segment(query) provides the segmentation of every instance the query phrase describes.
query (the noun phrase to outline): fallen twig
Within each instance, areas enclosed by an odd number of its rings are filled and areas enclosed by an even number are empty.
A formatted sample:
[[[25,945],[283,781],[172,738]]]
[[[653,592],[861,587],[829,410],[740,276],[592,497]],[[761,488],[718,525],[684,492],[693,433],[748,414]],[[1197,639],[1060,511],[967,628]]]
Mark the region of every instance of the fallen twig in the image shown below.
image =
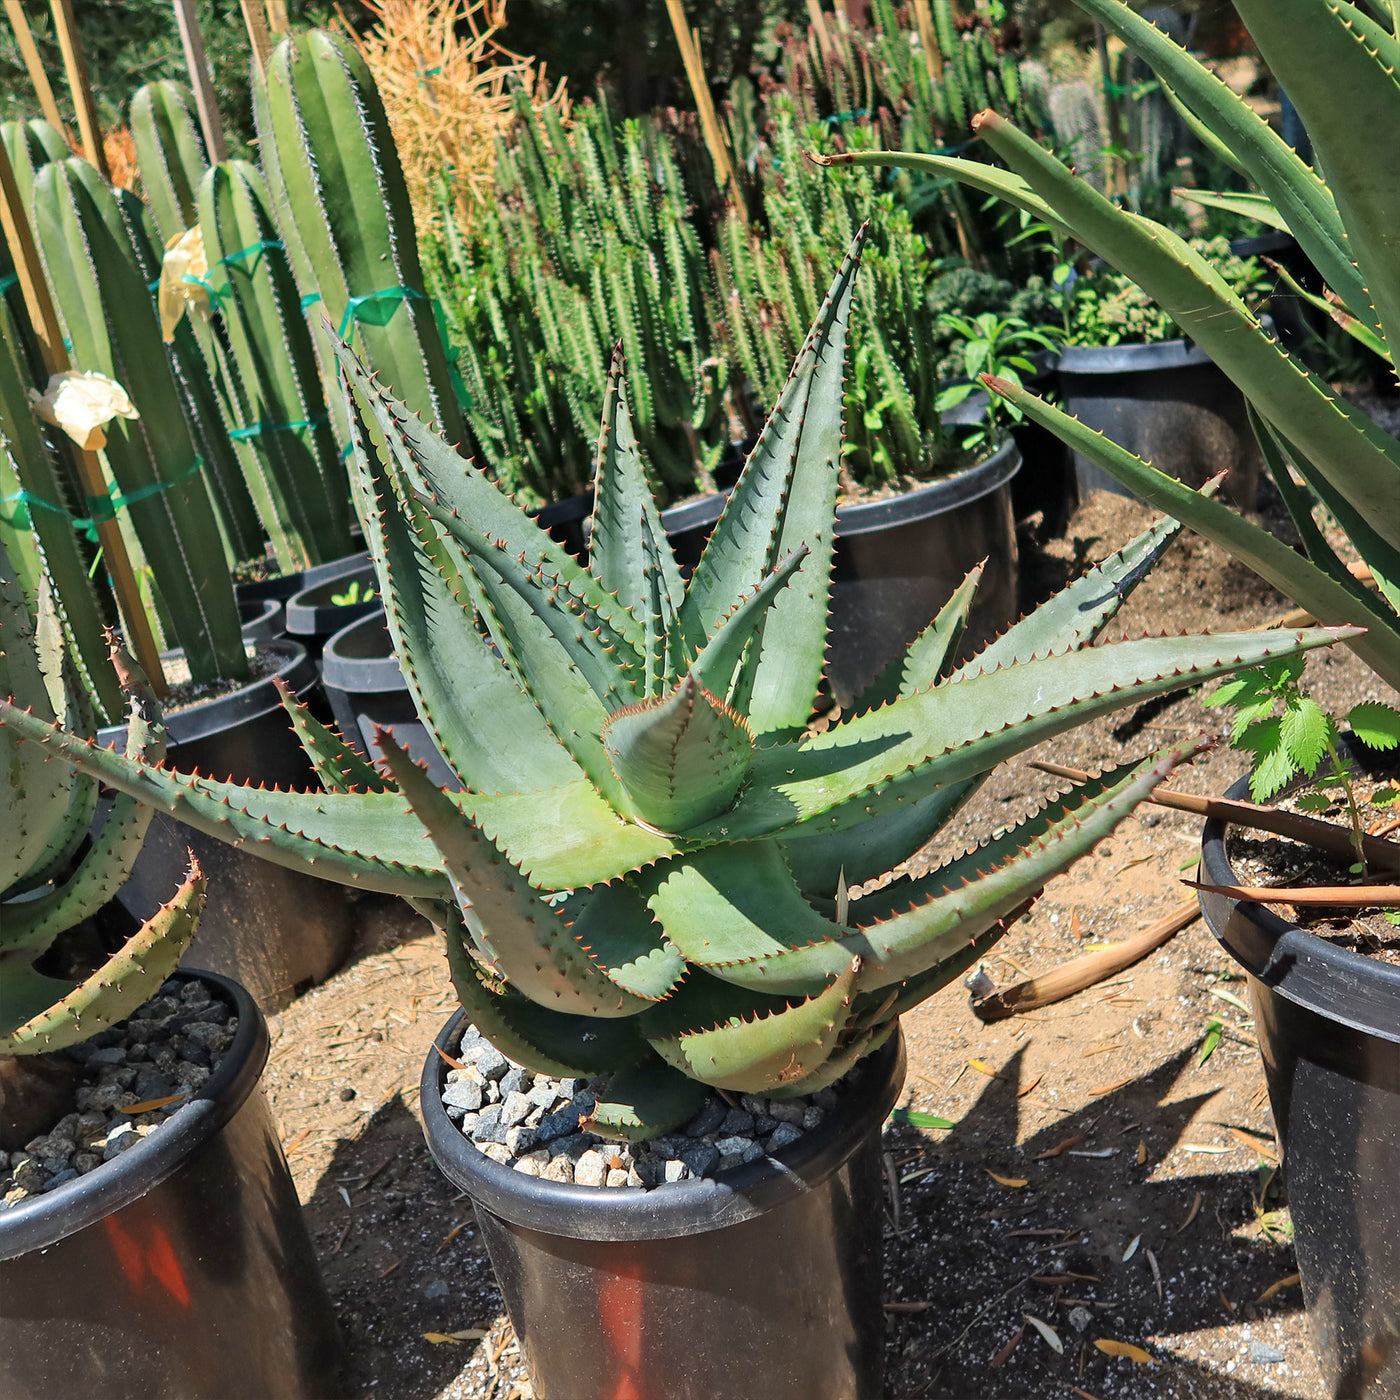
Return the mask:
[[[1199,915],[1199,903],[1194,897],[1184,902],[1170,914],[1136,935],[1110,947],[1079,956],[1043,974],[973,1002],[972,1009],[980,1021],[993,1022],[1023,1012],[1031,1011],[1065,998],[1116,975],[1162,945]]]
[[[1353,908],[1386,907],[1400,905],[1400,885],[1355,885],[1324,887],[1272,887],[1217,885],[1185,880],[1184,884],[1196,889],[1246,902],[1285,903],[1297,906],[1329,906]]]

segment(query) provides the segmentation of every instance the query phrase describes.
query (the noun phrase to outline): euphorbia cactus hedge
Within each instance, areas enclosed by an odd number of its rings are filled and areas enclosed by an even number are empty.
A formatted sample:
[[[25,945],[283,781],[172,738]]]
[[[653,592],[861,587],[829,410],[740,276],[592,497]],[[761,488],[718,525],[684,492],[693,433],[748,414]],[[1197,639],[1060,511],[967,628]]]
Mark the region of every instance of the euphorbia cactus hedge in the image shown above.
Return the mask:
[[[361,410],[354,479],[398,657],[420,711],[465,791],[443,792],[384,734],[381,774],[304,715],[300,723],[331,794],[280,793],[221,784],[118,758],[3,705],[0,720],[124,791],[275,861],[416,899],[445,931],[453,982],[474,1023],[506,1053],[540,1072],[611,1075],[591,1127],[621,1137],[648,1137],[688,1119],[708,1086],[796,1095],[829,1083],[891,1033],[898,1015],[946,983],[987,949],[1045,882],[1108,833],[1189,751],[1164,752],[1090,780],[972,852],[854,899],[846,887],[887,872],[925,846],[994,764],[1094,716],[1276,656],[1337,640],[1343,629],[1245,633],[1088,645],[1172,534],[1163,524],[1039,609],[964,666],[952,659],[977,581],[973,576],[852,712],[818,734],[808,727],[822,679],[840,452],[843,364],[861,231],[691,579],[683,580],[668,550],[630,428],[621,366],[614,365],[600,440],[591,559],[581,566],[479,472],[371,380],[347,350],[341,362]]]

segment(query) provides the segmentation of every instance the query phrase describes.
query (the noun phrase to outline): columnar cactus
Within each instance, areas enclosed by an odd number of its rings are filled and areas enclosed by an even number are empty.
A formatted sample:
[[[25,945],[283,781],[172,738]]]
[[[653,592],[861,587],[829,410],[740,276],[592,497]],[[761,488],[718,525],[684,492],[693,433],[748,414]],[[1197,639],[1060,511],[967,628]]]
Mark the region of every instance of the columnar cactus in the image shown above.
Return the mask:
[[[140,87],[131,99],[129,121],[141,176],[142,191],[154,217],[162,243],[168,244],[196,222],[196,191],[209,164],[193,92],[185,85],[174,80],[162,80]]]
[[[286,571],[320,563],[352,552],[351,515],[345,472],[332,433],[317,368],[314,345],[304,319],[287,253],[274,223],[265,184],[257,169],[245,162],[229,160],[206,172],[198,188],[198,219],[212,286],[240,379],[247,422],[240,431],[255,447],[260,470],[248,482],[278,561]]]
[[[76,367],[105,374],[124,387],[141,417],[113,421],[104,453],[151,572],[161,609],[197,680],[242,678],[248,673],[224,543],[202,466],[204,462],[186,418],[179,386],[166,356],[145,269],[138,262],[115,196],[86,162],[73,159],[47,164],[35,179],[35,221],[45,268]],[[110,503],[95,502],[94,509],[113,509]]]
[[[304,715],[301,724],[330,791],[312,795],[248,789],[168,772],[96,749],[6,704],[0,721],[53,753],[196,826],[284,863],[418,899],[445,931],[453,980],[473,1022],[504,1051],[537,1071],[611,1074],[592,1127],[619,1137],[647,1137],[689,1118],[708,1084],[736,1091],[803,1093],[833,1080],[890,1034],[900,1012],[936,991],[987,949],[1046,882],[1113,828],[1190,750],[1165,751],[1082,784],[977,849],[853,899],[846,888],[884,874],[926,845],[995,763],[1092,717],[1253,663],[1348,636],[1346,628],[1154,639],[1087,646],[1174,532],[1161,525],[959,666],[952,655],[977,583],[970,577],[928,629],[841,721],[816,734],[807,727],[822,679],[841,439],[842,377],[861,231],[692,577],[684,582],[666,546],[630,425],[621,366],[615,364],[603,413],[590,563],[582,567],[475,468],[375,383],[347,349],[341,362],[362,414],[353,476],[401,668],[463,792],[443,792],[384,734],[379,773]]]
[[[317,341],[325,374],[334,383],[335,364],[329,325],[361,346],[367,359],[414,411],[440,424],[449,440],[460,444],[464,434],[463,416],[452,387],[447,357],[424,286],[408,193],[385,113],[367,64],[351,44],[326,31],[314,30],[282,40],[269,61],[265,81],[254,79],[254,103],[263,167],[273,198],[275,213]],[[348,422],[342,422],[341,442],[348,440]]]
[[[36,964],[70,928],[102,907],[127,877],[149,825],[151,810],[128,795],[117,795],[102,825],[86,844],[98,794],[95,780],[66,767],[44,763],[41,751],[10,732],[0,734],[0,764],[7,778],[0,800],[6,834],[0,855],[0,1149],[18,1147],[37,1127],[22,1120],[36,1087],[42,1092],[48,1076],[27,1072],[15,1058],[40,1056],[79,1042],[134,1012],[173,970],[191,938],[203,901],[203,880],[195,864],[174,898],[91,975],[65,979],[37,969]],[[88,736],[93,731],[66,668],[61,635],[52,614],[41,608],[37,638],[6,551],[0,545],[0,690],[32,717],[55,721]],[[126,675],[131,703],[125,756],[134,761],[158,762],[164,754],[164,732],[156,706],[129,657],[114,653]]]

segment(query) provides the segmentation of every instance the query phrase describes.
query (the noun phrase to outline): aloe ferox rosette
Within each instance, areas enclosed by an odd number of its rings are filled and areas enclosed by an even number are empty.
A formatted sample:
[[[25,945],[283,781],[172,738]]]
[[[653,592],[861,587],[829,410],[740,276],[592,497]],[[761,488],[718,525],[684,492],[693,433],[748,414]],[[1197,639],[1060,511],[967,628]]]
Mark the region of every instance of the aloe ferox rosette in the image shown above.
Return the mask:
[[[839,464],[845,343],[863,230],[840,270],[692,578],[685,582],[670,555],[632,434],[621,365],[613,364],[600,439],[590,563],[577,563],[476,468],[382,390],[344,349],[341,364],[359,409],[353,480],[403,674],[463,792],[443,792],[384,734],[381,772],[304,714],[296,718],[329,792],[277,792],[208,781],[101,751],[5,704],[0,721],[123,791],[274,861],[412,899],[445,931],[451,975],[471,1021],[506,1054],[541,1073],[610,1075],[590,1126],[602,1134],[643,1139],[687,1120],[709,1086],[795,1096],[831,1082],[892,1033],[898,1015],[950,981],[986,950],[1041,887],[1113,828],[1190,750],[1166,751],[1086,782],[977,848],[917,878],[905,874],[856,899],[846,888],[887,874],[926,845],[996,763],[1094,716],[1273,657],[1349,637],[1349,628],[1149,639],[1088,646],[1178,528],[1166,520],[1038,609],[964,665],[952,658],[977,582],[976,572],[852,711],[819,733],[809,724],[822,680]]]

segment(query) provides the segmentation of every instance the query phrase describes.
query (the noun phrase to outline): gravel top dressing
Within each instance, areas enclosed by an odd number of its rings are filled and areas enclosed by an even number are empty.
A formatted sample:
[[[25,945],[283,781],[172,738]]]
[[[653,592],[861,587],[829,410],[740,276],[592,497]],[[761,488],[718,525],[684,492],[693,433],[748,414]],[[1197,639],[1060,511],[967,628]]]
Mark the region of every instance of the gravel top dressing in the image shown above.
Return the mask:
[[[61,1053],[83,1064],[86,1071],[74,1094],[74,1110],[61,1118],[48,1132],[27,1142],[23,1150],[0,1154],[0,1211],[31,1196],[48,1192],[109,1162],[162,1126],[214,1072],[237,1030],[238,1018],[201,980],[166,981],[158,993],[126,1020]]]

